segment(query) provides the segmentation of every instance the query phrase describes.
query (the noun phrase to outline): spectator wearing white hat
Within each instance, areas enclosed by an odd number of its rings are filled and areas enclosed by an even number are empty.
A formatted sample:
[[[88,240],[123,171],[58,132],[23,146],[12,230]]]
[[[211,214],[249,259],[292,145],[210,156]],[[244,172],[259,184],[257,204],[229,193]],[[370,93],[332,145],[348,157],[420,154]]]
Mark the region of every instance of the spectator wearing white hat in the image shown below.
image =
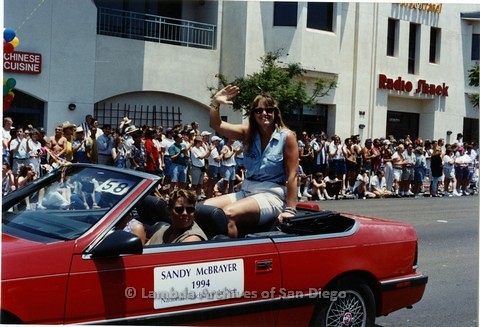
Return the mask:
[[[200,135],[201,136],[204,143],[205,144],[209,145],[211,143],[210,138],[212,133],[208,131],[202,131]]]
[[[75,132],[75,138],[72,144],[73,158],[75,162],[83,163],[87,163],[91,162],[91,154],[90,152],[91,148],[91,144],[87,140],[85,136],[85,132],[82,126],[78,126]]]

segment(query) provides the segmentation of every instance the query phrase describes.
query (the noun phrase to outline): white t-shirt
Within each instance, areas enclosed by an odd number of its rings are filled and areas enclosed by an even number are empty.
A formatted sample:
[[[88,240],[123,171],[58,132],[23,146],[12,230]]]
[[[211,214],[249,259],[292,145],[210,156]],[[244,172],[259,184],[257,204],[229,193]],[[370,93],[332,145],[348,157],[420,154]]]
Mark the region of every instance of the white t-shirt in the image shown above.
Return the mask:
[[[205,148],[201,147],[193,146],[190,151],[191,153],[191,161],[192,165],[197,167],[201,167],[205,166],[205,159],[199,159],[199,157],[203,157],[206,155],[206,151]]]
[[[375,187],[380,190],[382,190],[386,185],[386,181],[385,177],[382,177],[382,178],[380,181],[377,175],[374,175],[371,180],[370,185],[370,190],[373,191],[374,191],[374,187]]]
[[[165,156],[169,156],[168,149],[175,141],[172,139],[168,139],[170,138],[163,137],[161,142],[159,143],[163,146],[164,150],[164,154]]]
[[[446,155],[444,155],[443,160],[444,169],[451,169],[453,168],[453,164],[450,164],[450,162],[452,159],[450,156]]]
[[[366,186],[367,184],[368,186],[369,180],[368,176],[367,176],[364,177],[362,174],[358,174],[356,179],[354,185],[353,189],[356,190],[364,181]]]
[[[219,157],[219,153],[217,148],[215,146],[210,153],[210,154],[208,158],[208,162],[209,166],[221,167],[221,160],[219,161],[215,161],[214,159]]]
[[[469,155],[465,153],[465,154],[455,159],[455,163],[459,166],[468,166],[468,164],[472,161]]]
[[[11,135],[10,131],[8,131],[4,129],[3,130],[2,136],[3,140],[7,140],[7,142],[11,140]]]

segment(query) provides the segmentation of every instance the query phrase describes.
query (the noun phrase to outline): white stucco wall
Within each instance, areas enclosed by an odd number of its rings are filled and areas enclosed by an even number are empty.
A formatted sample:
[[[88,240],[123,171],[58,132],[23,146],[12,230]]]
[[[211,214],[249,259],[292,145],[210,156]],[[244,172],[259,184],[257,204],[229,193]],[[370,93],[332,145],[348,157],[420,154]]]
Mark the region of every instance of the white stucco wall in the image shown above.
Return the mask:
[[[110,98],[145,93],[145,102],[150,101],[150,97],[177,101],[199,119],[190,119],[190,113],[185,113],[185,121],[200,120],[203,124],[208,118],[209,86],[216,86],[215,74],[221,72],[231,79],[253,73],[260,68],[259,58],[269,51],[284,49],[283,63],[300,62],[311,74],[334,76],[338,77],[338,87],[330,96],[318,99],[319,103],[329,105],[328,134],[336,133],[344,137],[361,132],[364,137],[384,137],[387,113],[392,102],[418,103],[409,100],[419,100],[422,105],[415,105],[412,110],[420,114],[420,134],[425,138],[444,138],[446,129],[458,134],[463,128],[463,117],[478,118],[478,108],[473,108],[465,93],[479,91],[467,85],[466,71],[474,64],[470,57],[472,32],[480,33],[480,23],[460,19],[460,14],[480,11],[479,4],[443,4],[442,13],[436,14],[389,3],[334,3],[334,32],[306,29],[307,2],[298,2],[298,22],[296,27],[273,26],[273,1],[222,1],[186,2],[182,8],[186,19],[201,19],[217,25],[217,50],[207,50],[96,35],[96,8],[92,0],[45,0],[39,4],[26,0],[18,0],[5,3],[5,26],[14,28],[21,43],[15,50],[42,54],[42,73],[38,75],[7,73],[5,77],[14,77],[17,81],[16,88],[46,102],[44,126],[52,133],[55,125],[64,121],[83,122],[85,114],[92,113],[95,102]],[[378,89],[379,73],[395,79],[399,76],[415,85],[420,78],[438,85],[446,84],[449,88],[449,97],[442,97],[410,93],[404,94]],[[420,46],[416,74],[408,74],[408,43],[410,21],[421,24]],[[387,26],[389,17],[399,19],[398,49],[395,57],[386,57]],[[441,29],[440,61],[435,64],[429,63],[430,25]],[[241,112],[228,112],[230,122],[242,122]],[[67,109],[69,102],[78,106],[74,112]],[[366,128],[360,132],[358,124],[365,124]],[[358,111],[366,111],[365,117],[361,117]],[[391,102],[393,95],[400,97]]]
[[[48,132],[53,134],[54,126],[66,120],[74,122],[83,122],[85,113],[91,111],[94,88],[96,17],[96,8],[92,1],[60,0],[46,0],[41,3],[27,0],[10,1],[4,7],[5,25],[14,29],[20,42],[15,51],[42,53],[42,73],[37,75],[14,73],[5,73],[3,77],[14,77],[17,81],[16,89],[47,102],[44,126],[48,126]],[[74,111],[68,111],[68,103],[75,103],[78,108]]]

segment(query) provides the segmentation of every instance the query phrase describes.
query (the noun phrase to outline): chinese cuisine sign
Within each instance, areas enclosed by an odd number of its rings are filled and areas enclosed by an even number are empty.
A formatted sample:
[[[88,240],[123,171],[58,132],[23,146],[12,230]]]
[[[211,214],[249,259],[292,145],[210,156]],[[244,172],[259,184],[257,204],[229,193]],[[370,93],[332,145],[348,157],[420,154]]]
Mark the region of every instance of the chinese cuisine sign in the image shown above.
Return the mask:
[[[179,306],[202,302],[209,302],[241,297],[244,290],[244,268],[242,259],[210,262],[196,264],[182,265],[154,268],[154,290],[148,294],[143,295],[154,299],[154,308],[159,309]]]
[[[32,53],[15,51],[10,53],[4,53],[3,56],[4,61],[3,66],[4,71],[21,73],[34,74],[40,74],[41,70],[42,56],[38,53]]]

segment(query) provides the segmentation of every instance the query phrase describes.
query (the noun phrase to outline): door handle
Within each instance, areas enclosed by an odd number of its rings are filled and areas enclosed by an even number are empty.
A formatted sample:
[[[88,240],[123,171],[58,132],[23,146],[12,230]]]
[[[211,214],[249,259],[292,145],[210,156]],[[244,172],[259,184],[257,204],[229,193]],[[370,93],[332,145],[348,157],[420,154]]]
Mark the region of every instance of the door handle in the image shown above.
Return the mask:
[[[267,260],[260,260],[255,262],[256,267],[255,268],[256,273],[260,273],[271,272],[273,269],[273,263],[271,259]]]

